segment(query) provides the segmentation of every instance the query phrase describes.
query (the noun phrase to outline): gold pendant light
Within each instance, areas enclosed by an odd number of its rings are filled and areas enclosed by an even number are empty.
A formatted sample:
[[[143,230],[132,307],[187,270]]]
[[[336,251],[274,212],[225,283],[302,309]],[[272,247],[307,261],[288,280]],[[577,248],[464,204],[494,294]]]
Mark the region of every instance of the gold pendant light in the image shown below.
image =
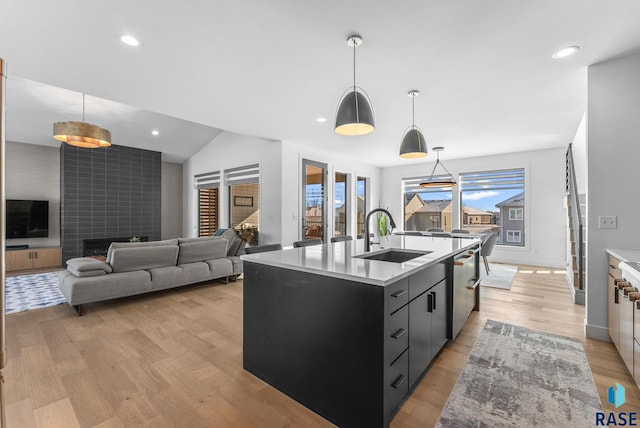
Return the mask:
[[[110,131],[89,123],[85,122],[85,96],[83,93],[83,111],[82,122],[73,121],[65,122],[55,122],[53,126],[53,135],[54,139],[61,141],[73,146],[84,148],[101,148],[111,146],[111,135]]]
[[[452,188],[457,184],[453,176],[439,160],[439,152],[445,149],[442,147],[433,147],[432,150],[436,151],[437,155],[437,160],[435,165],[429,178],[424,182],[420,183],[420,186],[424,188]],[[435,176],[435,170],[439,164],[442,168],[448,175],[441,175]]]
[[[341,98],[336,115],[335,128],[335,132],[342,135],[351,136],[365,135],[374,131],[375,127],[374,115],[369,98],[362,88],[356,86],[355,77],[355,68],[356,64],[355,57],[355,50],[362,42],[362,38],[358,35],[351,35],[347,40],[347,44],[353,48],[353,86],[347,89]]]

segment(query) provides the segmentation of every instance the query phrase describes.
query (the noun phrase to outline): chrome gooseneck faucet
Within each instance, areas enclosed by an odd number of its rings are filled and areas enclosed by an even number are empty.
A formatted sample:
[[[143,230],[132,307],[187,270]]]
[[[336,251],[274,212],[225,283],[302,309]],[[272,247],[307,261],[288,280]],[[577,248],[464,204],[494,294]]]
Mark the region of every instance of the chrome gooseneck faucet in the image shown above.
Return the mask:
[[[365,218],[364,232],[365,236],[364,235],[365,243],[365,250],[366,252],[370,251],[371,241],[370,243],[369,228],[369,220],[371,215],[376,212],[381,212],[385,213],[388,217],[390,221],[390,225],[392,229],[396,229],[396,225],[389,211],[385,209],[381,208],[375,208],[368,213]]]

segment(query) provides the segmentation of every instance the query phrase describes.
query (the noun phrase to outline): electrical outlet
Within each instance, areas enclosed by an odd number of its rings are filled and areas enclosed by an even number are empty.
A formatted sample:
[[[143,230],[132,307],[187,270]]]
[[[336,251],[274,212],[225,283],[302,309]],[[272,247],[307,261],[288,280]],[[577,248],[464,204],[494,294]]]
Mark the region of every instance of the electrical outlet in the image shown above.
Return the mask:
[[[598,228],[601,229],[616,229],[617,227],[617,216],[599,216],[598,219]]]

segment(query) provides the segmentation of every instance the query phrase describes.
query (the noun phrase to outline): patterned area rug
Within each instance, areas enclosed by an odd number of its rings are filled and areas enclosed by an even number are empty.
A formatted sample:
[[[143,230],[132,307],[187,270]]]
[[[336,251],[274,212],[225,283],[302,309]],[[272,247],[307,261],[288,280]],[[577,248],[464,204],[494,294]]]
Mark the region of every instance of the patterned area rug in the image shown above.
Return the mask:
[[[14,313],[61,304],[67,301],[60,291],[58,285],[59,283],[57,274],[53,272],[7,277],[5,280],[5,313],[8,314]]]
[[[531,330],[510,324],[489,320],[482,331],[435,427],[585,427],[595,425],[595,412],[601,410],[601,405],[590,368],[581,342],[575,339]]]
[[[490,271],[488,276],[482,263],[480,267],[481,286],[505,289],[511,289],[513,281],[518,270],[518,266],[502,264],[490,263]]]

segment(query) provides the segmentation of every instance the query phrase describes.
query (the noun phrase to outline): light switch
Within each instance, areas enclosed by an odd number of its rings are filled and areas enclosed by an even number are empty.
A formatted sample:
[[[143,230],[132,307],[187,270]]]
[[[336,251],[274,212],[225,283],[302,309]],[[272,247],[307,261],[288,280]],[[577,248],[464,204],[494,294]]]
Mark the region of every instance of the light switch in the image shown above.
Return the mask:
[[[617,216],[599,216],[598,219],[598,228],[601,229],[616,229],[617,227]]]

